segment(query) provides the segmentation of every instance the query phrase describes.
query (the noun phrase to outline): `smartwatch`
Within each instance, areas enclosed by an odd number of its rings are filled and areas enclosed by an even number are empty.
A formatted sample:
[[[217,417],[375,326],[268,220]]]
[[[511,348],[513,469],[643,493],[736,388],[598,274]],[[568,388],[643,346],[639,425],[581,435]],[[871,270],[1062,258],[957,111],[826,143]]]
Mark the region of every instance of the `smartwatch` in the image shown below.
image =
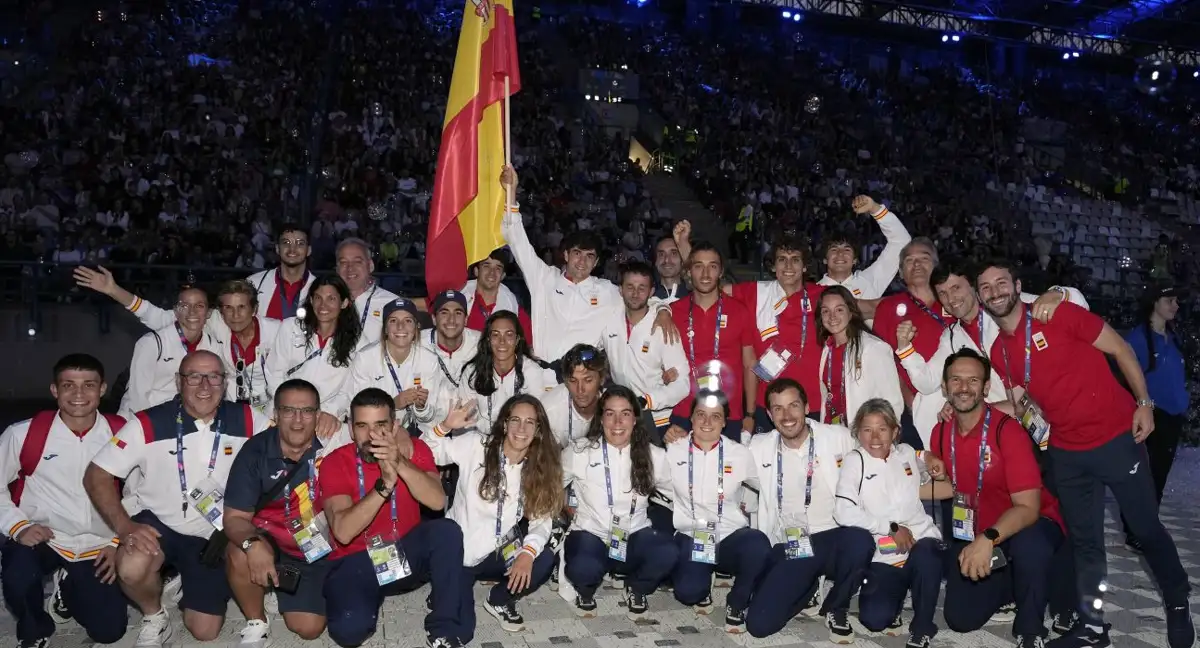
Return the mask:
[[[994,528],[990,527],[983,531],[982,535],[994,544],[999,540],[1000,534],[998,530]]]
[[[262,538],[257,535],[254,535],[247,538],[241,543],[240,547],[243,552],[248,552],[251,547],[254,543],[262,540]]]
[[[381,497],[386,498],[390,497],[394,488],[388,488],[381,476],[374,484],[374,489]]]

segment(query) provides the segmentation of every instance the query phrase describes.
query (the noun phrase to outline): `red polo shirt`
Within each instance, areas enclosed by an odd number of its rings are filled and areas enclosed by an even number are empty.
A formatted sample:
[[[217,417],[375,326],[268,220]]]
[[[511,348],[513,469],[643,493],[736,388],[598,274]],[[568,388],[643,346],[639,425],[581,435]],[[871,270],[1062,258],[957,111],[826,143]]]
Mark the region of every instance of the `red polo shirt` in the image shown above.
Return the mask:
[[[976,510],[976,533],[995,525],[1003,513],[1012,507],[1011,494],[1037,489],[1040,490],[1040,515],[1052,520],[1065,530],[1057,501],[1044,486],[1032,441],[1021,423],[992,408],[987,442],[988,450],[985,455],[983,484]],[[978,483],[979,459],[983,423],[986,417],[981,415],[973,429],[965,436],[958,434],[953,422],[939,423],[934,429],[931,439],[934,451],[946,464],[947,473],[954,478],[958,490],[973,496]],[[951,443],[956,445],[952,456]],[[956,461],[951,465],[953,455]]]
[[[754,337],[754,320],[739,301],[722,295],[716,303],[706,310],[696,304],[691,296],[671,303],[673,320],[682,337],[682,345],[694,372],[695,366],[701,366],[714,359],[713,348],[717,325],[717,313],[721,310],[721,320],[719,346],[716,359],[730,370],[728,375],[723,373],[722,388],[728,398],[730,406],[730,420],[741,420],[744,416],[744,385],[743,347],[753,347]],[[672,413],[677,416],[689,418],[692,398],[681,400]],[[698,389],[694,375],[689,378],[691,385],[690,395],[694,396]],[[693,328],[689,330],[689,312],[693,313]],[[690,355],[693,348],[695,356]]]
[[[845,357],[846,345],[835,346],[830,339],[827,345],[831,348],[824,373],[825,390],[833,407],[827,407],[823,422],[829,424],[833,423],[832,417],[835,413],[841,416],[841,425],[850,426],[853,419],[846,411],[846,400]]]
[[[754,330],[754,349],[756,357],[761,357],[769,348],[788,349],[793,356],[779,376],[797,380],[805,390],[810,412],[820,412],[820,384],[819,371],[822,348],[817,340],[817,319],[820,296],[825,287],[814,283],[806,283],[803,288],[787,298],[787,307],[778,315],[776,327],[779,333],[763,341],[764,331],[757,330],[758,282],[743,282],[733,286],[733,297],[742,303],[750,315],[751,326]],[[766,382],[759,381],[756,401],[756,405],[765,407]],[[809,309],[803,308],[806,294]]]
[[[1030,349],[1031,379],[1026,391],[1041,408],[1050,426],[1050,446],[1066,450],[1085,450],[1098,447],[1131,429],[1136,404],[1129,392],[1122,388],[1113,374],[1104,353],[1093,345],[1104,327],[1104,320],[1083,308],[1065,301],[1056,310],[1052,320],[1047,325],[1033,319]],[[1011,334],[1000,332],[990,354],[991,363],[1007,387],[1023,386],[1025,371],[1025,313],[1029,305],[1020,304],[1022,317],[1016,330]]]
[[[487,320],[495,310],[495,304],[485,304],[483,296],[477,291],[475,295],[473,305],[468,314],[465,327],[483,333]],[[517,311],[518,319],[523,329],[531,348],[533,344],[531,319],[528,313],[524,308],[519,306]]]
[[[916,334],[912,343],[916,351],[928,360],[936,353],[943,330],[956,320],[936,301],[926,305],[909,292],[903,291],[883,298],[877,306],[872,326],[874,332],[895,350],[897,346],[896,330],[901,321],[909,320],[916,328]],[[910,393],[917,393],[903,367],[897,358],[896,362],[899,375]],[[904,312],[902,316],[896,312],[901,305]]]
[[[331,558],[338,558],[366,550],[366,540],[376,535],[382,536],[386,542],[392,542],[404,536],[421,521],[419,504],[410,493],[404,481],[399,480],[393,495],[396,506],[396,519],[394,533],[390,503],[384,503],[369,526],[350,543],[345,545],[335,542]],[[352,443],[336,449],[323,459],[319,472],[319,493],[323,502],[336,495],[347,495],[354,502],[361,500],[357,471],[358,458],[356,445]],[[418,469],[436,474],[437,470],[430,448],[420,439],[413,439],[412,462]],[[363,462],[363,493],[369,495],[381,473],[377,464]]]
[[[306,270],[298,282],[288,282],[283,280],[277,269],[276,274],[276,282],[267,310],[267,317],[280,320],[285,319],[283,313],[283,300],[290,304],[294,304],[296,308],[302,306],[298,297],[300,292],[310,277]]]

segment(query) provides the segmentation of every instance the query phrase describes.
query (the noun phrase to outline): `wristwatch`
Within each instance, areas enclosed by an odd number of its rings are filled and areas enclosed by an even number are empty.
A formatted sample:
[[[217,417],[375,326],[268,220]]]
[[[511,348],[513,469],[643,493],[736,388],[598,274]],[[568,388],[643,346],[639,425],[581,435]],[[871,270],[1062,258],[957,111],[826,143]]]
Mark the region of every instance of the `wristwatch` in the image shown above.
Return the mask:
[[[1155,402],[1151,399],[1140,399],[1135,403],[1139,407],[1150,407],[1151,409],[1155,409]]]
[[[900,527],[899,526],[896,522],[891,522],[890,525],[890,531],[893,535],[894,534],[898,532]]]
[[[256,535],[244,539],[240,546],[240,547],[243,552],[248,552],[251,547],[254,543],[262,540],[262,538]]]
[[[386,498],[390,497],[394,488],[388,488],[384,481],[380,476],[375,483],[374,490],[381,496],[386,499]]]
[[[982,535],[994,544],[999,540],[1000,534],[998,530],[994,528],[990,527],[983,531]]]

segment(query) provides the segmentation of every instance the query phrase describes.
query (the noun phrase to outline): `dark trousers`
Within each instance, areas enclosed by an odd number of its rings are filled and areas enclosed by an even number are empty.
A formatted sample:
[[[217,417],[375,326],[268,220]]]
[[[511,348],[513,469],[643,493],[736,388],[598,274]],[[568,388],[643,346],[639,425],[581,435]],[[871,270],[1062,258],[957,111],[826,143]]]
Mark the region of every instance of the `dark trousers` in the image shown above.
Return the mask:
[[[741,418],[736,420],[729,420],[722,431],[722,435],[727,438],[734,441],[741,442],[742,424]],[[672,415],[670,423],[676,425],[689,432],[692,430],[692,423],[688,418]]]
[[[1016,604],[1016,617],[1013,624],[1013,633],[1018,636],[1030,635],[1045,636],[1044,616],[1050,596],[1052,569],[1058,547],[1064,542],[1062,530],[1055,521],[1041,517],[1037,522],[999,544],[1009,562],[1005,567],[995,570],[986,578],[976,581],[962,575],[958,560],[959,555],[970,543],[952,540],[944,554],[944,568],[946,593],[943,611],[946,625],[952,632],[967,633],[981,628],[1000,607],[1011,602]]]
[[[66,576],[61,585],[61,594],[64,603],[74,618],[84,629],[91,641],[103,644],[115,643],[124,636],[128,621],[128,603],[115,581],[111,584],[104,584],[95,576],[95,561],[68,562],[46,544],[29,547],[9,539],[0,550],[0,581],[5,602],[16,620],[18,641],[31,642],[54,635],[56,625],[45,609],[43,579],[59,568],[66,569]]]
[[[1186,418],[1185,414],[1169,414],[1157,409],[1154,412],[1155,431],[1143,442],[1149,459],[1149,466],[1156,491],[1156,501],[1161,504],[1166,482],[1176,456]],[[1122,522],[1126,536],[1137,536],[1131,533],[1129,524],[1122,508]]]
[[[469,569],[473,581],[478,580],[496,580],[497,582],[490,590],[487,603],[491,605],[503,605],[532,593],[548,580],[557,563],[557,556],[549,550],[545,550],[534,559],[531,574],[530,583],[527,588],[513,594],[508,588],[507,568],[502,557],[496,552],[492,553],[480,563]],[[470,608],[474,609],[472,593],[468,591],[471,601]]]
[[[1163,594],[1167,606],[1187,605],[1190,587],[1174,542],[1159,519],[1155,488],[1145,447],[1135,442],[1131,433],[1125,433],[1096,448],[1083,451],[1069,451],[1053,447],[1049,449],[1062,513],[1073,547],[1081,616],[1094,624],[1102,623],[1103,612],[1093,607],[1093,601],[1101,595],[1099,587],[1107,575],[1104,535],[1104,499],[1106,487],[1113,493],[1131,531],[1141,541],[1147,562]]]
[[[920,435],[915,425],[911,407],[906,407],[901,417],[901,429],[900,442],[908,444],[915,450],[923,450],[924,446]]]
[[[685,605],[697,605],[710,595],[712,574],[717,571],[734,575],[734,582],[727,598],[727,606],[741,610],[746,609],[766,567],[770,548],[769,540],[761,531],[747,527],[738,530],[718,542],[715,565],[692,560],[693,537],[686,533],[675,533],[674,540],[677,547],[678,557],[672,578],[676,600]]]
[[[779,632],[813,595],[822,574],[832,581],[833,586],[822,604],[821,613],[848,610],[852,596],[857,589],[874,553],[874,540],[870,533],[864,529],[853,527],[839,527],[813,534],[811,538],[813,557],[786,559],[785,544],[777,544],[772,547],[764,575],[747,612],[746,619],[746,631],[754,637],[766,637]]]
[[[575,530],[567,536],[564,547],[566,577],[584,599],[593,597],[603,580],[605,574],[611,571],[622,575],[626,584],[634,593],[646,595],[653,593],[658,586],[674,569],[679,555],[679,550],[672,536],[647,527],[630,535],[628,539],[626,558],[624,562],[609,558],[609,546],[607,542],[587,531]]]
[[[673,525],[673,512],[671,509],[656,503],[650,503],[647,509],[647,516],[651,523],[652,528],[671,537],[675,535],[676,530]],[[680,555],[680,558],[687,559],[689,555]]]
[[[461,528],[451,519],[438,519],[420,523],[396,543],[403,552],[412,572],[409,577],[382,587],[378,585],[373,565],[366,550],[339,559],[331,565],[324,587],[329,637],[339,646],[358,646],[367,641],[376,631],[380,607],[385,597],[411,591],[425,582],[431,582],[430,610],[424,621],[425,631],[433,638],[456,637],[466,642],[473,638],[474,622],[471,583],[463,566],[463,538]],[[469,619],[462,609],[464,597],[471,612]]]
[[[872,632],[883,632],[901,611],[907,594],[911,589],[914,615],[909,627],[912,634],[934,637],[938,629],[934,618],[941,586],[943,563],[938,539],[926,538],[916,542],[902,566],[895,566],[879,562],[871,562],[859,594],[859,616],[863,626]]]

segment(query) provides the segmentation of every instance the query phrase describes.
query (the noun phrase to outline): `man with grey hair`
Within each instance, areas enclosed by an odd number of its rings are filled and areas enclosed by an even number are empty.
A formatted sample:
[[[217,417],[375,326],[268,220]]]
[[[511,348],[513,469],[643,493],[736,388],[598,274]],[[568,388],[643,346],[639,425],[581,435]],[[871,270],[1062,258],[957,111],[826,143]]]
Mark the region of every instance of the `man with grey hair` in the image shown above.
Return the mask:
[[[335,253],[337,274],[349,287],[360,322],[362,331],[358,348],[379,341],[383,325],[382,312],[385,305],[396,300],[398,296],[377,284],[373,275],[375,267],[368,242],[358,238],[349,237],[338,243]]]

